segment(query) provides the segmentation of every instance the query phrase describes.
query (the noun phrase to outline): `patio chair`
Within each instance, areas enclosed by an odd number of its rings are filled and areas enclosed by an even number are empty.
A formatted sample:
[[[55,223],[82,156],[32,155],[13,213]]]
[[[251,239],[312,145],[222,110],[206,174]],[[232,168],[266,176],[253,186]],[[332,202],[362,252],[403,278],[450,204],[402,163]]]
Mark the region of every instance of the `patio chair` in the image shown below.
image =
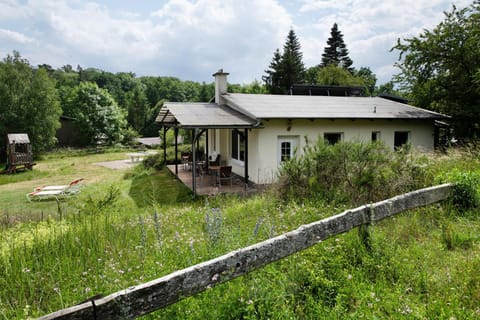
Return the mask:
[[[43,186],[45,187],[35,189],[34,191],[26,194],[27,201],[37,200],[54,199],[59,200],[76,194],[80,192],[80,187],[79,182],[84,179],[79,179],[72,181],[72,183],[66,186]]]
[[[209,156],[209,166],[219,166],[220,164],[220,154],[216,153],[215,153]]]
[[[33,191],[45,191],[60,190],[64,190],[70,187],[77,185],[84,180],[84,178],[80,178],[72,181],[67,185],[59,185],[47,186],[43,186],[35,187]]]
[[[219,186],[221,186],[221,181],[224,180],[230,181],[230,186],[234,185],[233,184],[233,179],[232,166],[222,166],[219,171],[218,182]]]

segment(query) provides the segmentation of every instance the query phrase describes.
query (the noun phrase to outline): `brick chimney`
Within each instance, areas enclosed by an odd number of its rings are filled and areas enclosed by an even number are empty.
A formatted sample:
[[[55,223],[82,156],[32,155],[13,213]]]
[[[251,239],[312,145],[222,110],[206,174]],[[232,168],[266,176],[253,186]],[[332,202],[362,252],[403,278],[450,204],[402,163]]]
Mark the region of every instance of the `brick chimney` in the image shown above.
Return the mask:
[[[215,73],[213,75],[215,78],[215,102],[220,105],[225,104],[225,101],[221,95],[225,93],[227,93],[227,89],[228,85],[227,80],[228,73],[223,72],[223,69],[220,69]]]

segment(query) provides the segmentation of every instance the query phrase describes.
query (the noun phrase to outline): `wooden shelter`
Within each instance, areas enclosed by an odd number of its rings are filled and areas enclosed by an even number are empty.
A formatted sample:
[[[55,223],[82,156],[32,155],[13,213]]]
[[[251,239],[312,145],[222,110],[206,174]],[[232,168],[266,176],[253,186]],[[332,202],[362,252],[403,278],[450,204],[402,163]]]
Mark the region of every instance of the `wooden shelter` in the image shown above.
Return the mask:
[[[34,164],[33,159],[32,147],[29,139],[28,134],[22,133],[16,134],[7,134],[7,162],[5,170],[2,171],[2,173],[14,173],[18,170],[32,169]]]

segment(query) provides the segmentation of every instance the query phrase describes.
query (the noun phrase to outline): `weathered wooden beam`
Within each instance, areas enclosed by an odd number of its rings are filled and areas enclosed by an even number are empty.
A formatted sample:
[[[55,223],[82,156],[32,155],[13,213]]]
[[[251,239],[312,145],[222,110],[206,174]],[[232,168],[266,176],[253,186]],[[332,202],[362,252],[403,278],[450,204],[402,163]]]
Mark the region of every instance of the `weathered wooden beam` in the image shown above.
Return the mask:
[[[428,205],[448,198],[452,191],[451,183],[438,186],[422,189],[369,205],[365,205],[316,222],[304,225],[295,230],[267,240],[229,253],[220,257],[175,272],[155,280],[114,293],[106,297],[52,313],[40,318],[41,320],[60,319],[70,320],[77,319],[133,319],[174,303],[184,298],[203,291],[216,285],[230,280],[273,262],[310,247],[328,238],[348,231],[363,224],[369,224],[410,209]]]

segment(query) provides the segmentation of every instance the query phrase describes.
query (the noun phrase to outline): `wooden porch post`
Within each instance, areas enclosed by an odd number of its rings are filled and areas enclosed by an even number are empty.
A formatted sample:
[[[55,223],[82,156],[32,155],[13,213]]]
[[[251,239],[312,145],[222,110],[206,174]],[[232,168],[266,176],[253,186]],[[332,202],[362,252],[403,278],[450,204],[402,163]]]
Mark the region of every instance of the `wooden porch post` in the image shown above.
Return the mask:
[[[247,189],[249,177],[248,174],[248,154],[249,156],[248,149],[248,128],[246,128],[244,129],[245,147],[245,161],[244,170],[245,168],[244,177],[244,190],[246,193]]]
[[[164,160],[165,165],[167,161],[167,154],[166,137],[167,127],[165,126],[163,126],[163,144]]]
[[[207,129],[205,129],[205,162],[206,172],[208,172],[209,162],[209,130]]]
[[[175,148],[175,175],[178,176],[178,140],[178,127],[175,127],[174,130]]]
[[[192,185],[193,197],[196,197],[197,193],[196,192],[196,160],[197,162],[196,155],[196,142],[195,144],[197,137],[197,129],[196,127],[193,131],[192,129]]]

